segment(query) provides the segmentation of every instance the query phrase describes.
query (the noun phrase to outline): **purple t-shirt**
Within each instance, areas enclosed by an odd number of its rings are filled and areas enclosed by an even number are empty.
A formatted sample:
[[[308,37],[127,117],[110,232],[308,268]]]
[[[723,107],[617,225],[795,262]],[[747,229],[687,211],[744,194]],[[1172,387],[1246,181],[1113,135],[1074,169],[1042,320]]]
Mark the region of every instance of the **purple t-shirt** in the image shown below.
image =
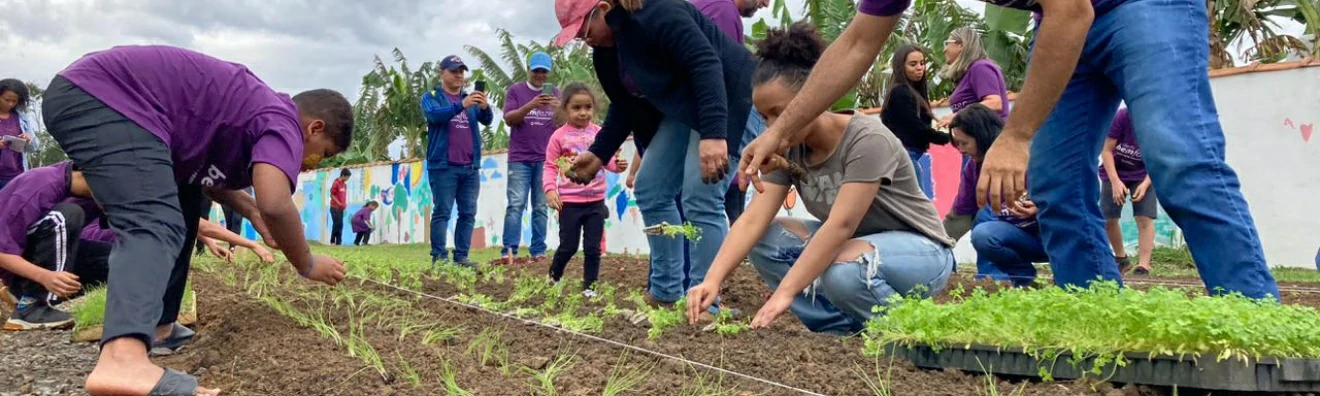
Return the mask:
[[[999,66],[989,59],[981,59],[971,63],[949,98],[950,109],[956,113],[964,108],[982,101],[986,96],[999,95],[1003,104],[1000,113],[1002,117],[1007,118],[1009,111],[1008,97],[1003,75]]]
[[[351,219],[351,227],[354,232],[366,232],[370,231],[370,227],[368,226],[368,222],[373,211],[370,207],[364,206],[354,214]]]
[[[550,104],[541,107],[535,108],[528,112],[521,125],[512,126],[509,145],[509,162],[516,163],[537,163],[545,161],[545,151],[549,140],[556,128],[554,121],[555,111]],[[509,88],[505,97],[503,111],[507,113],[520,108],[532,101],[542,94],[541,90],[534,90],[528,83],[517,83]],[[554,89],[551,94],[555,96],[559,96],[559,89]]]
[[[288,95],[275,92],[243,65],[228,62],[185,49],[166,46],[121,46],[85,55],[59,74],[159,138],[171,151],[177,182],[229,189],[242,189],[251,185],[251,166],[256,163],[266,163],[281,169],[289,179],[291,188],[296,188],[296,179],[301,167],[304,144],[298,109]]]
[[[115,236],[112,230],[106,229],[101,227],[99,222],[91,222],[84,227],[80,235],[80,239],[94,241],[109,243],[113,243],[115,240]]]
[[[66,161],[52,165],[33,169],[19,175],[0,192],[0,232],[0,253],[22,255],[26,245],[27,229],[45,217],[57,204],[67,201],[83,207],[85,222],[93,222],[100,218],[101,213],[95,202],[89,199],[70,197],[69,192],[72,163]]]
[[[710,19],[725,33],[735,42],[739,44],[744,44],[745,38],[743,31],[743,26],[738,8],[733,0],[692,0],[692,4],[704,15]]]
[[[876,16],[894,16],[900,14],[908,8],[912,1],[908,0],[862,0],[857,9],[861,13]],[[987,3],[1008,8],[1036,11],[1041,10],[1037,0],[982,0]],[[1097,16],[1115,8],[1127,0],[1090,0]]]
[[[1113,151],[1115,169],[1121,181],[1128,183],[1144,181],[1147,175],[1143,157],[1136,140],[1131,121],[1127,108],[1122,108],[1115,116],[1109,131],[1108,138],[1117,140],[1117,144]],[[1102,163],[1098,172],[1101,180],[1108,181],[1108,175]]]
[[[978,209],[976,194],[976,189],[979,178],[979,164],[974,161],[968,160],[963,167],[960,174],[960,182],[959,189],[951,208],[952,212],[959,215],[973,215],[977,213]]]
[[[23,158],[21,152],[5,147],[0,149],[0,178],[11,178],[16,176],[23,172]],[[22,132],[20,121],[20,115],[16,112],[11,112],[8,119],[0,119],[0,138],[7,136],[21,136]]]
[[[468,109],[465,109],[449,120],[448,163],[454,165],[468,165],[472,163],[473,157],[473,140],[471,126],[469,120]],[[443,92],[450,104],[461,103],[463,97]]]

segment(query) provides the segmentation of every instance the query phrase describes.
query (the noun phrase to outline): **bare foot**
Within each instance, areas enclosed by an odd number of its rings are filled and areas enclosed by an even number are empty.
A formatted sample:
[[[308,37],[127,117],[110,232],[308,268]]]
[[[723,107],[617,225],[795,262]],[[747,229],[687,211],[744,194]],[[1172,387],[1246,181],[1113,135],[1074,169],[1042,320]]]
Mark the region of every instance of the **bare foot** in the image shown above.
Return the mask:
[[[138,339],[124,336],[103,345],[97,364],[85,383],[85,388],[91,396],[145,396],[149,394],[165,373],[164,369],[153,364],[148,357],[146,346]],[[198,387],[195,396],[214,396],[219,394],[219,390]]]

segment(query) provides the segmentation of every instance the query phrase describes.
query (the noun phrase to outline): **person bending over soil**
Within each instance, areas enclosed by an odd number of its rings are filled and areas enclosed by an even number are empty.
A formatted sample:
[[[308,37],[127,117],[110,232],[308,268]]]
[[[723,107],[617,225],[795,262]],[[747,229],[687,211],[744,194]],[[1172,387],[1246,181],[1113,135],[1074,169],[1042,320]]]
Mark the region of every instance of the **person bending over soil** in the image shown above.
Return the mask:
[[[890,295],[915,293],[928,296],[943,289],[953,268],[952,240],[945,235],[935,207],[918,186],[916,175],[903,144],[876,117],[822,114],[809,123],[810,137],[787,153],[788,162],[805,170],[805,175],[792,175],[785,169],[766,174],[750,206],[738,221],[720,250],[705,281],[688,292],[688,319],[695,323],[719,294],[722,283],[746,256],[774,293],[752,320],[752,328],[764,328],[790,308],[810,331],[844,335],[860,331],[876,305],[884,305]],[[783,109],[792,100],[821,54],[824,42],[810,25],[798,23],[785,30],[773,30],[757,45],[760,62],[754,74],[754,104],[772,126]],[[808,212],[824,222],[776,216],[791,184],[797,188]]]
[[[203,193],[241,212],[272,247],[280,248],[299,274],[309,279],[335,285],[346,275],[342,263],[331,257],[310,254],[297,208],[291,199],[299,173],[345,150],[352,139],[353,117],[350,104],[339,92],[315,89],[292,97],[274,91],[243,66],[188,50],[165,46],[123,46],[85,55],[55,76],[43,100],[43,114],[51,135],[83,173],[118,240],[112,253],[100,357],[84,386],[91,395],[216,395],[220,390],[199,388],[196,379],[178,371],[162,369],[151,362],[147,354],[154,333],[172,328],[178,316],[190,262],[190,252],[201,215]],[[240,190],[253,185],[256,198]]]

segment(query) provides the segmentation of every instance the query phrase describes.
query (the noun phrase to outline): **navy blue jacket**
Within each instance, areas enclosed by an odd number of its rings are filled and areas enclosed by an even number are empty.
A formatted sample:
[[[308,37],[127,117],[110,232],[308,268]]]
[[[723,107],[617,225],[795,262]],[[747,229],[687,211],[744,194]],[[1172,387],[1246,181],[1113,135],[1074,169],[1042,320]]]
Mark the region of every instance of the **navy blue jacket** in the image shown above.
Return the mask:
[[[480,125],[490,125],[493,120],[493,111],[489,108],[483,109],[475,105],[463,110],[461,103],[449,103],[447,96],[441,93],[441,88],[436,88],[424,94],[421,99],[423,112],[427,121],[427,129],[428,141],[426,153],[426,164],[428,170],[445,169],[449,167],[448,154],[449,132],[449,122],[462,111],[467,111],[473,143],[473,164],[479,166],[482,157],[482,139],[480,133]],[[469,93],[461,91],[459,98],[465,98]]]
[[[726,138],[730,155],[737,155],[751,107],[751,76],[756,64],[745,47],[736,43],[713,22],[685,0],[647,0],[642,9],[631,12],[615,6],[605,17],[607,24],[612,28],[616,46],[612,48],[594,48],[593,63],[599,80],[611,103],[601,130],[589,151],[601,159],[611,158],[631,132],[641,147],[647,146],[664,118],[672,118],[696,130],[702,139]],[[623,84],[621,70],[626,70],[642,93],[640,98],[630,94]]]

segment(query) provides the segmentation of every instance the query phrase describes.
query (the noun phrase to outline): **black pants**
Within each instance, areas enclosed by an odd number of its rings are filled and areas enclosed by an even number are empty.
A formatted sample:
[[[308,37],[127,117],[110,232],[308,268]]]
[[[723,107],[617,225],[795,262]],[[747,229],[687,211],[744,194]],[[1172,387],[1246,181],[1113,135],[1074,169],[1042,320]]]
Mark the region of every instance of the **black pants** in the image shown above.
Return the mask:
[[[739,186],[735,183],[730,186],[725,196],[725,209],[729,224],[732,225],[743,212],[746,201],[746,193],[737,187]]]
[[[82,172],[117,237],[109,261],[108,288],[102,343],[124,337],[134,337],[150,346],[155,325],[173,322],[181,302],[193,245],[202,204],[201,187],[189,187],[183,195],[176,181],[171,150],[157,137],[62,77],[57,75],[48,87],[43,103],[43,114],[50,134]]]
[[[556,281],[560,279],[569,260],[577,253],[580,243],[584,254],[584,289],[591,289],[598,278],[601,253],[600,247],[604,230],[604,222],[607,215],[607,208],[602,200],[588,203],[564,203],[559,218],[560,245],[555,253],[549,275]]]
[[[330,243],[332,245],[342,245],[342,234],[344,211],[343,209],[330,208],[330,213],[332,221]]]
[[[80,240],[80,235],[85,223],[85,214],[81,207],[72,203],[65,202],[58,204],[44,217],[28,229],[23,258],[36,265],[51,271],[72,273],[77,276],[84,289],[104,283],[107,275],[108,244]],[[14,291],[18,297],[31,297],[55,303],[58,297],[46,290],[39,282],[22,278],[15,278]]]
[[[356,235],[354,243],[355,246],[367,245],[369,242],[370,236],[372,232],[370,230],[365,232],[356,232]]]

